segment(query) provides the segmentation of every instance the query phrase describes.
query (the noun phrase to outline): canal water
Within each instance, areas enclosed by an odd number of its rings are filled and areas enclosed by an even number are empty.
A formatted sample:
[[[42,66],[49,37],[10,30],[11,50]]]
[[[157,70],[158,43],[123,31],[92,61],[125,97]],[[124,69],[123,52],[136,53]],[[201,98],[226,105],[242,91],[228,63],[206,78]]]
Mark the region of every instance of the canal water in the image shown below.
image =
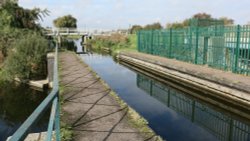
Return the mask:
[[[16,131],[20,126],[28,117],[35,109],[44,99],[47,95],[47,93],[45,90],[44,92],[32,89],[28,86],[23,84],[15,83],[1,83],[0,86],[0,141],[4,141]],[[37,124],[32,130],[31,128],[31,132],[35,133],[36,132],[46,131],[49,117],[48,111],[45,115]]]
[[[184,92],[176,89],[166,84],[161,83],[143,74],[137,72],[115,62],[111,56],[98,54],[82,54],[81,57],[102,79],[106,81],[113,90],[129,105],[134,109],[148,121],[151,128],[164,139],[168,141],[242,141],[250,141],[250,128],[249,121],[244,121],[230,114],[224,113],[217,109],[212,108],[210,105],[203,102],[200,102],[189,96]]]

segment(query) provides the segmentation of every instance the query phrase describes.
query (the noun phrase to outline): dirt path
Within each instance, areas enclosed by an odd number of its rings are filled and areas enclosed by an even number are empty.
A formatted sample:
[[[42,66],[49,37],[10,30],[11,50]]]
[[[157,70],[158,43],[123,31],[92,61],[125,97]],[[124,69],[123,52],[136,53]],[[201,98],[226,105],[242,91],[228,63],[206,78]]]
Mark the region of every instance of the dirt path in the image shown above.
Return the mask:
[[[109,93],[112,91],[108,88],[100,81],[101,79],[95,76],[93,72],[88,68],[88,66],[81,61],[72,53],[60,53],[59,57],[60,61],[60,79],[60,83],[64,90],[63,94],[64,102],[62,108],[64,114],[62,120],[72,127],[74,135],[74,140],[79,141],[129,141],[156,140],[156,136],[148,136],[147,133],[140,133],[138,129],[132,127],[127,118],[128,110],[128,106],[121,107],[118,103]]]

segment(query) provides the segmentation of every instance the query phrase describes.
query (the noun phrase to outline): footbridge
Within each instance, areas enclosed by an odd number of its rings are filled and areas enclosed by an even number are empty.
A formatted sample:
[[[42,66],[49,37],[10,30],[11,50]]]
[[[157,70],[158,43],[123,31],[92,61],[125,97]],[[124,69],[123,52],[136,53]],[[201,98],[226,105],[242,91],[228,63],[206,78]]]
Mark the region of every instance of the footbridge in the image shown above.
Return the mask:
[[[65,36],[74,35],[72,36],[76,35],[80,35],[81,36],[90,34],[88,31],[80,29],[74,28],[48,28],[44,30],[45,35],[52,36],[58,36],[56,35]]]
[[[102,35],[109,36],[109,35],[117,33],[122,34],[126,34],[128,33],[120,30],[115,30],[99,29],[95,29],[89,30],[81,28],[45,28],[47,29],[43,29],[45,30],[43,31],[45,35],[52,36],[59,36],[57,35],[64,36],[84,36],[82,35],[89,36],[95,36]]]

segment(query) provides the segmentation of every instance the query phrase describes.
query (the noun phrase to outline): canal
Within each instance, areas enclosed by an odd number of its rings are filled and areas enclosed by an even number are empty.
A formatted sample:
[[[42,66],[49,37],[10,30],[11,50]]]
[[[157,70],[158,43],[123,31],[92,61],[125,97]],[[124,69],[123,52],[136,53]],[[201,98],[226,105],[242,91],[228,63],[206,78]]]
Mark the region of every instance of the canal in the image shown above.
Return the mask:
[[[107,84],[129,105],[134,109],[148,121],[151,128],[164,139],[168,141],[222,141],[250,141],[250,126],[249,121],[241,119],[237,115],[233,115],[214,107],[207,103],[202,102],[190,96],[185,91],[181,91],[172,87],[167,84],[158,81],[142,73],[137,72],[129,67],[124,66],[114,61],[112,57],[108,55],[96,54],[83,54],[80,56]]]
[[[0,86],[0,141],[4,141],[16,131],[20,126],[28,117],[35,109],[44,99],[47,95],[48,92],[33,89],[28,86],[24,84],[14,83],[9,83],[5,82],[7,83],[1,83]],[[36,126],[31,129],[32,134],[33,133],[45,131],[47,130],[48,121],[49,117],[49,113],[47,112],[43,118],[38,122]]]

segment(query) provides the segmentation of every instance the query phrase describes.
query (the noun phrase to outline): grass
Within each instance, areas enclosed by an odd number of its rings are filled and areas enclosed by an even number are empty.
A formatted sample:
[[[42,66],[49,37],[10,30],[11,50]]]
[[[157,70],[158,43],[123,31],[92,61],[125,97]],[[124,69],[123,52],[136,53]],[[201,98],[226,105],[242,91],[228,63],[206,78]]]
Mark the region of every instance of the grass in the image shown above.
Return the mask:
[[[128,46],[127,47],[115,49],[114,52],[118,52],[118,53],[122,51],[134,51],[132,52],[137,51],[137,39],[136,34],[131,34],[127,36],[128,40]]]
[[[60,121],[60,132],[61,140],[66,141],[72,141],[73,139],[73,134],[74,136],[72,129],[72,127],[61,120]],[[63,100],[63,95],[62,95],[66,90],[67,88],[60,84],[59,85],[59,92],[60,106],[61,108],[64,103]],[[62,71],[62,63],[61,65],[60,61],[58,61],[59,67],[59,80],[62,74],[61,69]],[[64,116],[62,115],[66,116],[64,112],[61,109],[60,113],[60,117]]]
[[[103,48],[107,48],[111,49],[112,55],[116,55],[118,53],[122,51],[137,51],[137,36],[135,34],[123,35],[117,34],[113,34],[115,35],[107,36],[103,36],[97,37],[91,41],[92,44],[94,48],[102,49]]]

